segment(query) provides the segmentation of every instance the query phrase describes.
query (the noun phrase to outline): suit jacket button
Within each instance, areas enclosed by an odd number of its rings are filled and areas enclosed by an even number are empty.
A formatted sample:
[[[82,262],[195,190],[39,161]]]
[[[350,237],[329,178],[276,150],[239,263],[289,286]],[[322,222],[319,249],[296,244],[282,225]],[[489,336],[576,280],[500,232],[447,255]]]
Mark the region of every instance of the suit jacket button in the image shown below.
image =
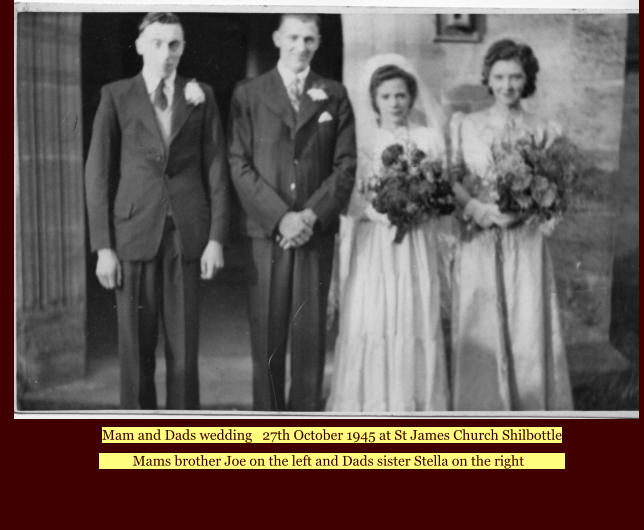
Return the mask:
[[[291,191],[295,191],[296,187],[296,184],[295,183],[291,183],[290,188]]]
[[[298,166],[297,165],[299,164],[299,160],[298,159],[294,159],[294,165]]]

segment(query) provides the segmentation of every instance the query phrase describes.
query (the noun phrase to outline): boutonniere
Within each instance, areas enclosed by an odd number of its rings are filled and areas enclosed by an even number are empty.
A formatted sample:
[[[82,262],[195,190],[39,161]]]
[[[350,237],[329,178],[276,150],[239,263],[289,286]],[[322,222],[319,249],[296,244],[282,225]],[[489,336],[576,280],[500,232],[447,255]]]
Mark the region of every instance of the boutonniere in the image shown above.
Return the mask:
[[[205,101],[205,95],[203,91],[195,79],[193,79],[187,83],[184,88],[184,94],[186,101],[190,104],[197,106]]]
[[[329,97],[325,90],[323,86],[314,86],[306,92],[309,97],[314,101],[324,101]]]

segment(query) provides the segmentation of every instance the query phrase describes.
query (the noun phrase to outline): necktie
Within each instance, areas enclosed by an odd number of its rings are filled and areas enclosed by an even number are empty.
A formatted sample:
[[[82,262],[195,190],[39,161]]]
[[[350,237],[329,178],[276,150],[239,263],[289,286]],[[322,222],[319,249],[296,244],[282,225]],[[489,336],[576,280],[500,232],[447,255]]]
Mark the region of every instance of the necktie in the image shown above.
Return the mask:
[[[296,76],[289,85],[287,90],[290,101],[296,113],[299,112],[300,104],[301,92],[300,81]]]
[[[164,79],[161,79],[154,93],[154,105],[163,111],[168,107],[168,101],[166,95],[164,91]]]

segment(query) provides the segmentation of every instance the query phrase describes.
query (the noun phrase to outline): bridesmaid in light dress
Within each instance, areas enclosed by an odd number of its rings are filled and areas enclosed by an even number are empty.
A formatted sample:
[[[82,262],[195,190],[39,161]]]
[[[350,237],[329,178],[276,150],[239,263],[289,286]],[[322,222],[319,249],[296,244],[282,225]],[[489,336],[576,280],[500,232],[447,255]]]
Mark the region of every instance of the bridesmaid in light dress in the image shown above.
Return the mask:
[[[454,263],[452,318],[452,394],[454,410],[572,410],[573,404],[551,257],[542,227],[513,215],[501,214],[495,204],[484,203],[469,194],[463,186],[455,183],[456,200],[464,207],[463,218],[481,228],[460,240]],[[452,121],[453,164],[462,164],[479,177],[493,182],[496,177],[492,162],[492,145],[501,140],[515,142],[528,134],[549,143],[561,132],[554,123],[541,120],[524,110],[520,100],[534,94],[539,64],[530,47],[507,39],[493,43],[484,58],[483,81],[494,97],[493,106]]]

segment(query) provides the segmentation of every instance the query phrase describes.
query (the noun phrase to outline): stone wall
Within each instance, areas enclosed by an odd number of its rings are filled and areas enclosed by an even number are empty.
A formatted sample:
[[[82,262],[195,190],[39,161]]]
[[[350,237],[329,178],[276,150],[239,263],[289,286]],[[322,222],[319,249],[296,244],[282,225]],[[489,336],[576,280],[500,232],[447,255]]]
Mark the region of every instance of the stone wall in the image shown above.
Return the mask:
[[[66,13],[20,13],[18,17],[17,56],[18,164],[16,215],[16,290],[18,399],[23,389],[57,381],[74,379],[83,375],[85,358],[85,242],[80,71],[80,14]]]
[[[501,38],[512,38],[528,43],[533,49],[541,64],[536,95],[525,102],[530,111],[558,120],[570,136],[593,159],[596,169],[583,186],[574,209],[558,229],[552,243],[567,342],[571,345],[607,344],[611,311],[610,296],[613,251],[614,203],[609,192],[616,184],[620,158],[627,19],[626,15],[582,14],[545,14],[485,15],[484,36],[479,43],[436,42],[436,16],[429,14],[376,14],[342,15],[345,51],[344,80],[351,96],[356,97],[360,67],[373,54],[392,52],[404,55],[415,63],[423,79],[449,111],[450,95],[455,87],[480,84],[482,59],[490,44]]]
[[[617,169],[620,137],[626,37],[626,15],[525,14],[521,15],[486,15],[484,37],[480,43],[435,42],[436,30],[435,15],[360,15],[343,15],[345,55],[344,80],[350,92],[356,87],[356,75],[364,61],[374,54],[391,52],[400,53],[416,64],[424,80],[437,96],[443,96],[449,89],[462,84],[480,84],[482,60],[489,45],[500,38],[513,38],[528,43],[533,49],[541,64],[536,95],[526,102],[529,109],[550,117],[556,117],[582,146],[601,154],[600,159],[603,167]]]
[[[623,132],[621,145],[620,168],[614,199],[615,206],[618,213],[615,229],[612,304],[611,342],[637,366],[639,353],[639,71],[635,70],[627,73],[625,90]]]

